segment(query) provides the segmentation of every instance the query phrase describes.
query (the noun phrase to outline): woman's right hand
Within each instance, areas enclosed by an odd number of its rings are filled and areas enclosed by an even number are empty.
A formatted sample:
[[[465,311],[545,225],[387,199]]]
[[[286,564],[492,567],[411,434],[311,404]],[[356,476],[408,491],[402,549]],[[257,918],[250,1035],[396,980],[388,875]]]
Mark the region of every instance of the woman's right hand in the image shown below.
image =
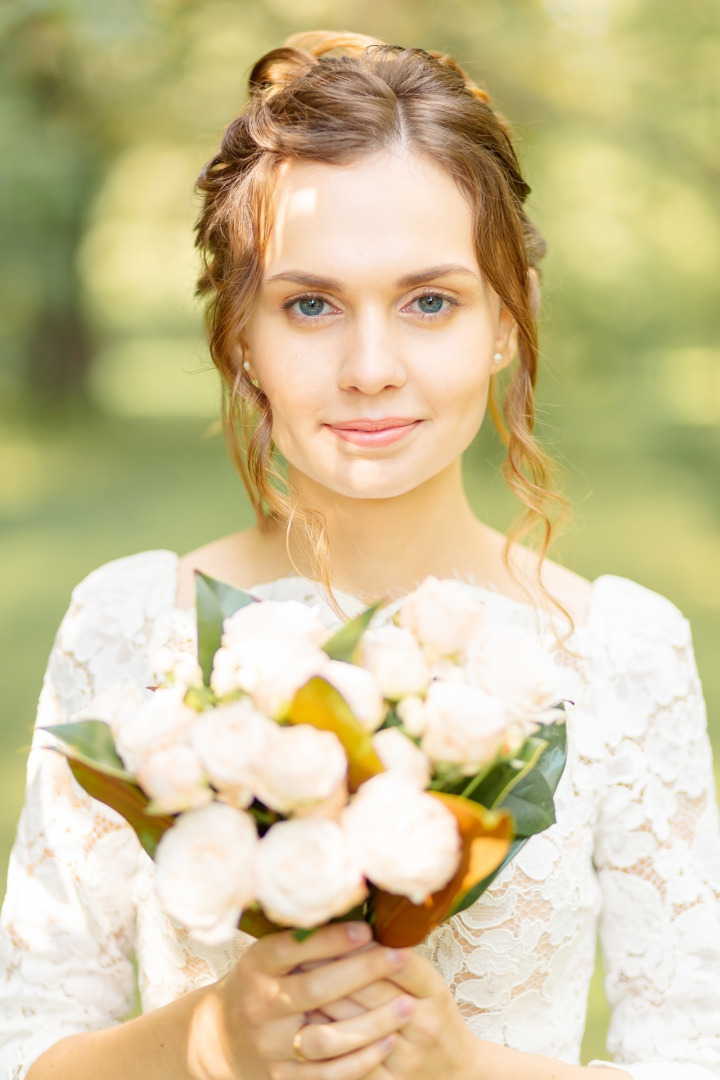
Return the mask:
[[[372,1071],[392,1052],[395,1034],[410,1019],[415,1005],[412,995],[401,995],[357,1016],[326,1023],[308,1023],[309,1018],[337,999],[342,999],[398,972],[406,962],[406,954],[371,943],[370,927],[363,923],[336,923],[323,928],[299,943],[290,931],[269,935],[250,946],[224,978],[218,981],[196,1013],[189,1034],[188,1057],[191,1073],[214,1080],[360,1080]],[[303,1030],[298,1040],[304,1061],[295,1053],[296,1035]]]

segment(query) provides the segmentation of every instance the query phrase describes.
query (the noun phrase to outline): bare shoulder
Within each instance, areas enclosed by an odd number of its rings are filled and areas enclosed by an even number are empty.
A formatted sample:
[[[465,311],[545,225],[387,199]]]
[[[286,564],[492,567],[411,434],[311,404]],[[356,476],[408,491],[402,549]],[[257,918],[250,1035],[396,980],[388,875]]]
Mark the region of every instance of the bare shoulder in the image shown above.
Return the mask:
[[[257,526],[216,540],[179,557],[177,576],[176,604],[180,607],[193,606],[195,593],[194,574],[197,570],[242,589],[249,589],[262,582],[274,580],[293,571],[285,550],[284,533],[275,531],[263,532]]]
[[[582,626],[587,620],[589,613],[593,584],[589,581],[576,573],[550,560],[545,560],[543,567],[543,582],[552,596],[559,601],[572,618],[576,626]]]

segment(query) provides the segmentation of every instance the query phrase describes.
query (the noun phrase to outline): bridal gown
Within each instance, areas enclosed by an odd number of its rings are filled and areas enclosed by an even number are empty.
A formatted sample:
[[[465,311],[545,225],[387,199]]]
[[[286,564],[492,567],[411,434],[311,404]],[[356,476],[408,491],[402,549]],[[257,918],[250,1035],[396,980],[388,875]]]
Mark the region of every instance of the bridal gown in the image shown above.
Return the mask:
[[[688,624],[671,602],[627,580],[605,575],[594,583],[588,622],[577,629],[564,660],[568,696],[577,703],[568,715],[569,757],[556,797],[557,823],[533,839],[474,905],[439,928],[419,948],[444,976],[468,1025],[479,1037],[577,1064],[599,927],[611,1010],[609,1056],[636,1080],[717,1080],[720,1076],[720,831],[705,713]],[[29,761],[26,799],[10,864],[0,932],[0,1078],[21,1080],[42,1051],[69,1034],[118,1024],[133,1006],[135,953],[144,1012],[221,977],[251,939],[240,932],[226,948],[197,945],[162,913],[155,895],[152,862],[125,821],[81,790],[39,726],[68,722],[106,689],[127,679],[144,688],[152,678],[151,656],[163,644],[184,653],[194,650],[194,612],[174,606],[178,556],[168,551],[149,551],[112,562],[91,573],[75,590],[49,659]],[[475,585],[466,585],[485,607],[486,622],[522,625],[551,643],[550,626],[529,607]],[[293,599],[317,606],[328,626],[338,622],[317,585],[293,575],[251,590],[260,598]],[[347,615],[361,610],[358,600],[338,594]],[[380,622],[398,609],[399,600],[382,611]]]

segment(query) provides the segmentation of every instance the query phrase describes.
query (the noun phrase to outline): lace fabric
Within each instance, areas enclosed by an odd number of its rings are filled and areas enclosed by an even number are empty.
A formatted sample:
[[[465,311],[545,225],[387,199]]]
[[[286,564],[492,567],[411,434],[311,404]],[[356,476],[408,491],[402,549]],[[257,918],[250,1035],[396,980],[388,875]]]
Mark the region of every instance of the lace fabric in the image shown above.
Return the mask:
[[[668,601],[625,579],[605,576],[594,585],[588,623],[577,631],[566,663],[568,696],[578,703],[568,716],[569,758],[557,795],[557,823],[530,842],[476,904],[436,930],[419,949],[446,979],[469,1026],[479,1037],[577,1064],[599,926],[607,975],[606,988],[612,1011],[608,1050],[634,1080],[715,1080],[720,1076],[720,831],[705,713],[687,622]],[[123,819],[82,792],[40,728],[77,717],[97,695],[126,679],[143,688],[152,682],[151,655],[163,644],[183,653],[194,650],[193,613],[174,607],[177,555],[157,550],[118,560],[95,571],[77,587],[52,651],[41,694],[28,771],[26,798],[11,859],[0,928],[0,1076],[20,1080],[44,1049],[68,1034],[119,1024],[133,1002],[132,951],[136,952],[143,1010],[155,1008],[222,976],[251,940],[240,931],[228,948],[200,947],[162,913],[154,894],[154,866]],[[260,598],[294,599],[317,606],[329,626],[337,621],[315,584],[291,576],[253,589]],[[500,595],[469,585],[484,604],[487,620],[535,627],[535,612]],[[346,596],[343,607],[361,606]]]

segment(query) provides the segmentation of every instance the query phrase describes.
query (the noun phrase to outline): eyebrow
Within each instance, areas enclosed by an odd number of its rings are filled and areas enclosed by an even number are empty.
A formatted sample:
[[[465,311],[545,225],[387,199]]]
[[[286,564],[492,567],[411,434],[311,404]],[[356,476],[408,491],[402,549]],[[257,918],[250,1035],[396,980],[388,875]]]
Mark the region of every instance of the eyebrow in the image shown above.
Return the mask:
[[[407,288],[453,274],[465,274],[478,278],[477,272],[461,264],[444,264],[426,269],[402,277],[395,283],[398,288]],[[309,287],[338,292],[343,290],[342,283],[336,280],[297,270],[287,270],[266,279],[266,284],[280,280],[289,281]]]

